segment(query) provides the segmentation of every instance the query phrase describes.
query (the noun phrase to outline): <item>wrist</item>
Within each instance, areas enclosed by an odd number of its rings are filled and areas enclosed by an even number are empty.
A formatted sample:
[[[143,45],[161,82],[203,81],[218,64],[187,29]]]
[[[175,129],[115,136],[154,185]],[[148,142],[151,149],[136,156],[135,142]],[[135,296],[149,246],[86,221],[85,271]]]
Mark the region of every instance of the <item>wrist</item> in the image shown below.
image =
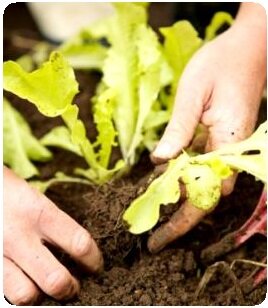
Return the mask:
[[[267,44],[267,31],[266,12],[264,8],[260,4],[254,3],[242,3],[234,23],[233,26],[229,29],[232,34],[232,37],[242,46],[246,46],[252,57],[253,62],[255,57],[257,61],[261,66],[263,66],[264,71],[266,68]]]
[[[242,3],[239,10],[234,23],[234,26],[242,26],[247,28],[248,30],[253,31],[257,31],[258,35],[262,34],[266,36],[266,31],[267,27],[266,22],[267,20],[265,8],[261,5],[257,3]]]

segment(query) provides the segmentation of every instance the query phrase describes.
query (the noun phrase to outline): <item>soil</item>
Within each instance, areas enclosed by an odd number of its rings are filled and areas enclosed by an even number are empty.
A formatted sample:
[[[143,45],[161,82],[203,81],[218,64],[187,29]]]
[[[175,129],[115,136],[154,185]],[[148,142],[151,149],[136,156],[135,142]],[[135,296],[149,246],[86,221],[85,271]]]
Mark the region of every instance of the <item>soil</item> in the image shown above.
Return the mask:
[[[139,162],[128,175],[121,179],[102,186],[92,186],[77,184],[58,184],[49,188],[47,196],[89,231],[97,241],[104,254],[105,266],[104,272],[97,276],[87,273],[64,253],[50,246],[51,250],[81,283],[81,293],[75,298],[67,302],[58,302],[46,296],[42,299],[41,305],[47,306],[54,305],[71,305],[75,306],[100,305],[235,305],[259,305],[266,297],[266,283],[262,283],[256,288],[252,290],[251,274],[257,267],[251,264],[240,264],[234,268],[233,272],[237,279],[236,285],[228,268],[220,263],[215,273],[202,292],[198,297],[196,291],[203,275],[209,265],[203,264],[200,258],[202,250],[217,242],[224,236],[240,227],[252,213],[262,190],[262,184],[245,174],[240,175],[236,184],[234,191],[229,197],[223,198],[215,211],[189,233],[156,255],[150,254],[145,246],[149,235],[135,236],[127,231],[121,220],[121,216],[124,210],[137,195],[143,190],[149,176],[154,169],[149,157],[149,153],[144,153]],[[95,131],[90,111],[90,100],[100,76],[96,74],[81,72],[76,72],[77,78],[80,84],[80,92],[75,101],[80,106],[80,116],[86,124],[89,138],[94,139]],[[257,234],[238,249],[222,256],[212,262],[224,261],[228,264],[237,259],[242,259],[261,262],[266,255],[266,238]],[[73,166],[86,166],[82,159],[69,152],[53,148],[54,160],[45,164],[38,164],[42,179],[46,179],[52,176],[56,171],[60,170],[68,174],[72,173]],[[48,119],[39,114],[32,105],[23,103],[20,99],[8,94],[10,100],[28,120],[35,135],[40,137],[54,126],[62,122],[58,119]],[[5,37],[5,58],[13,58],[26,51],[11,45],[13,32]],[[178,206],[174,205],[162,209],[161,223],[166,220]],[[30,22],[31,35],[40,40],[40,35]],[[260,122],[266,117],[265,103],[263,104],[260,114]],[[166,14],[170,20],[170,9],[165,8]],[[159,13],[161,6],[156,6],[155,11]]]

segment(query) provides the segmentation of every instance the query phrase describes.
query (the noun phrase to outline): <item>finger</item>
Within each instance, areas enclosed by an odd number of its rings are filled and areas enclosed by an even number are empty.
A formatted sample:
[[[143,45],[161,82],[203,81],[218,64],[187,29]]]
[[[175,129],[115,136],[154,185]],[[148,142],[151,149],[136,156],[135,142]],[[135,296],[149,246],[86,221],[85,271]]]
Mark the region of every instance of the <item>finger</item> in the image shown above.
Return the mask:
[[[222,181],[221,194],[222,196],[226,196],[230,195],[233,191],[236,181],[238,174],[238,173],[234,171],[232,175],[226,179]]]
[[[3,264],[3,281],[4,293],[6,297],[12,304],[17,305],[33,305],[37,300],[40,293],[35,285],[25,274],[20,268],[9,259],[4,257]]]
[[[207,213],[205,210],[199,209],[191,204],[186,200],[176,212],[172,216],[170,220],[165,224],[159,227],[150,237],[148,241],[148,248],[153,254],[163,249],[167,244],[184,235],[191,229],[200,222]]]
[[[225,145],[228,144],[234,143],[241,140],[241,138],[235,137],[233,133],[234,129],[235,128],[230,127],[227,129],[221,130],[221,131],[217,128],[211,127],[209,130],[209,134],[207,142],[205,149],[205,152],[208,152],[213,151],[219,149]],[[238,173],[234,171],[232,175],[226,179],[222,181],[221,193],[223,196],[227,196],[232,193],[232,192],[234,188]]]
[[[157,163],[161,163],[167,160],[175,157],[180,153],[182,149],[188,146],[194,134],[196,128],[201,116],[204,100],[205,102],[207,96],[204,91],[206,87],[201,84],[199,79],[198,86],[194,86],[196,78],[192,73],[186,72],[182,78],[179,85],[172,115],[163,135],[156,148],[151,155],[153,162]]]
[[[71,298],[79,291],[79,286],[77,281],[71,275],[68,271],[37,238],[33,237],[30,233],[28,237],[22,239],[16,243],[16,246],[10,254],[10,259],[12,259],[45,293],[59,300]]]
[[[41,236],[47,241],[57,245],[86,267],[88,269],[93,272],[100,271],[103,267],[103,257],[94,240],[88,232],[69,216],[58,208],[50,201],[47,198],[46,204],[39,219],[39,227],[41,232]]]
[[[210,129],[210,131],[206,146],[205,147],[205,152],[208,152],[216,150],[227,144],[236,142],[235,141],[235,139],[230,138],[226,138],[227,132],[225,134],[223,133],[218,134],[216,130]],[[232,175],[226,179],[222,181],[221,192],[222,196],[227,196],[232,193],[237,177],[238,173],[234,171]],[[231,135],[233,134],[228,133]]]
[[[238,92],[236,87],[230,85],[226,91],[226,82],[223,86],[218,88],[214,94],[213,101],[208,109],[203,113],[201,121],[208,127],[209,133],[205,151],[207,152],[219,149],[225,145],[235,143],[245,139],[251,135],[255,127],[257,111],[256,110],[257,106],[252,106],[252,108],[247,108],[248,104],[245,103],[248,97],[241,97],[241,93]],[[222,194],[227,195],[232,192],[237,176],[236,171],[231,177],[223,181],[222,188]]]
[[[208,135],[208,131],[206,127],[200,125],[200,129],[199,126],[196,131],[195,135],[189,147],[188,148],[189,151],[195,152],[201,154],[205,152],[205,148],[207,141]]]

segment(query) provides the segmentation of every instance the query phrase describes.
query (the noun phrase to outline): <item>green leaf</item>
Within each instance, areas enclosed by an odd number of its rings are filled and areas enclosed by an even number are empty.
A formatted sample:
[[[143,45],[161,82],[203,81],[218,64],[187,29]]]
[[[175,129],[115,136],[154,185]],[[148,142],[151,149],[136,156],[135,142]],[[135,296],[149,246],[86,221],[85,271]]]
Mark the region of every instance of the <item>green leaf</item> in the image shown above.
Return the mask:
[[[98,184],[102,184],[111,179],[119,170],[125,166],[125,162],[119,160],[113,169],[109,170],[102,166],[98,160],[98,156],[95,152],[93,146],[86,136],[86,131],[84,125],[82,121],[78,119],[78,107],[72,104],[62,116],[64,121],[70,130],[72,142],[80,147],[80,149],[90,168],[91,169],[86,170],[80,169],[76,169],[75,173],[81,175],[94,182]],[[102,145],[107,151],[109,145],[109,151],[111,151],[111,147],[112,145],[110,137],[107,139],[105,139],[104,131],[102,136],[104,139]],[[104,159],[106,159],[106,155],[110,156],[110,153],[104,153],[102,157],[104,163]],[[105,98],[103,102],[107,102]],[[107,144],[104,143],[107,142]]]
[[[80,156],[82,156],[82,154],[80,148],[71,141],[71,136],[70,132],[67,127],[63,126],[59,126],[54,128],[45,135],[42,137],[40,141],[42,145],[47,146],[58,147],[72,152]]]
[[[212,168],[207,165],[188,165],[181,176],[182,181],[186,185],[187,197],[188,201],[194,206],[205,211],[210,209],[214,207],[218,202],[220,198],[221,194],[221,178],[218,174],[214,172]]]
[[[108,168],[109,163],[112,150],[112,147],[116,145],[115,139],[117,135],[112,119],[114,108],[115,97],[115,93],[112,89],[108,89],[102,93],[102,94],[95,98],[94,102],[93,115],[96,126],[98,132],[97,139],[95,146],[101,147],[98,153],[98,161],[101,166],[105,168]]]
[[[161,88],[161,71],[164,60],[160,51],[160,46],[156,34],[149,28],[144,25],[140,25],[136,31],[136,40],[138,59],[138,72],[139,76],[138,83],[138,91],[137,104],[138,114],[135,129],[131,144],[128,151],[127,157],[131,165],[135,163],[135,152],[137,148],[141,143],[143,138],[143,130],[146,119],[149,115],[153,105],[157,98]]]
[[[212,157],[209,161],[206,162],[208,166],[210,166],[214,173],[220,177],[222,179],[226,179],[232,175],[233,173],[230,167],[224,163],[221,159],[221,158],[216,155],[214,156],[216,157]]]
[[[159,141],[159,137],[155,130],[153,129],[149,130],[147,130],[144,135],[143,140],[142,142],[145,148],[150,152],[152,152],[155,148],[157,144]]]
[[[116,9],[116,13],[110,24],[108,39],[111,45],[108,51],[108,55],[104,63],[103,72],[103,81],[106,86],[114,91],[116,95],[114,114],[113,118],[117,129],[119,142],[124,159],[127,160],[127,155],[135,130],[137,115],[137,93],[136,93],[138,78],[137,72],[138,66],[138,58],[135,43],[133,43],[135,30],[137,26],[146,22],[146,16],[144,7],[129,3],[116,3],[114,5]]]
[[[195,157],[195,162],[207,162],[216,157],[219,157],[222,162],[230,167],[239,171],[244,171],[254,176],[258,179],[265,183],[266,183],[267,179],[267,122],[265,122],[259,126],[259,127],[250,137],[240,142],[224,146],[221,148],[219,150]]]
[[[123,165],[121,164],[109,171],[100,164],[102,163],[107,165],[107,161],[110,156],[109,151],[105,155],[101,152],[101,163],[98,161],[98,157],[91,142],[87,139],[85,127],[83,123],[78,117],[78,107],[72,104],[73,99],[78,90],[78,85],[75,79],[74,73],[71,67],[59,52],[53,52],[50,57],[49,61],[43,64],[42,67],[30,73],[25,72],[17,63],[9,61],[4,64],[4,88],[23,98],[27,99],[36,106],[43,115],[52,117],[57,115],[61,116],[69,130],[69,134],[71,138],[71,143],[67,141],[66,147],[82,154],[87,162],[91,169],[90,176],[92,176],[91,180],[97,183],[102,183],[118,170]],[[102,147],[106,146],[105,150],[111,151],[111,145],[115,141],[111,141],[111,136],[108,136],[106,140],[103,131],[101,140]],[[96,108],[97,112],[96,116],[99,123],[102,121],[100,113],[102,112],[102,117],[106,116],[100,106]],[[65,138],[62,142],[61,147],[66,140],[68,132],[60,130],[61,137]],[[59,147],[60,142],[56,143]],[[109,111],[107,115],[111,116]],[[55,139],[55,130],[53,137]],[[105,121],[107,125],[107,117]]]
[[[164,38],[164,53],[173,71],[174,76],[171,89],[171,95],[169,99],[168,105],[171,110],[177,89],[178,82],[186,65],[195,52],[200,48],[202,44],[202,40],[198,37],[198,33],[191,24],[187,21],[179,21],[170,27],[161,28],[160,31]]]
[[[146,8],[150,6],[150,2],[132,2],[136,5],[142,6]]]
[[[60,46],[59,50],[64,56],[70,64],[74,69],[101,70],[104,62],[104,60],[107,55],[107,48],[98,40],[91,34],[90,29],[94,29],[94,26],[91,26],[88,30],[86,29],[81,31],[80,33],[69,40],[61,46]],[[102,24],[104,23],[102,20]]]
[[[52,46],[46,42],[40,42],[35,45],[31,50],[31,51],[26,54],[23,55],[16,60],[16,63],[20,65],[25,71],[30,72],[37,66],[38,68],[43,62],[47,61],[47,60],[52,49]]]
[[[157,128],[165,124],[169,121],[170,117],[170,113],[166,110],[161,110],[157,111],[151,110],[146,119],[144,123],[144,128],[146,131],[148,130]]]
[[[57,172],[55,175],[55,177],[50,179],[46,181],[39,181],[35,180],[29,181],[29,184],[33,187],[39,190],[40,192],[45,193],[49,187],[55,184],[60,183],[76,183],[80,184],[91,185],[91,184],[92,183],[87,180],[79,178],[68,176],[61,172]]]
[[[126,171],[127,173],[128,168],[123,160],[119,160],[112,169],[107,169],[100,167],[99,168],[94,170],[93,168],[86,169],[78,168],[75,169],[75,174],[80,175],[95,183],[100,185],[106,183],[117,175],[125,174]]]
[[[83,123],[79,118],[78,120],[78,113],[79,111],[77,106],[75,105],[70,105],[63,115],[62,116],[63,119],[65,123],[69,129],[71,134],[71,141],[77,146],[78,146],[88,164],[94,169],[97,170],[99,167],[96,156],[94,152],[93,146],[86,136],[86,131],[85,127]]]
[[[102,82],[107,88],[115,93],[115,100],[113,118],[118,134],[119,143],[124,160],[130,165],[133,165],[137,160],[139,154],[144,148],[144,144],[143,140],[146,134],[147,144],[152,143],[148,138],[145,124],[162,88],[168,85],[171,81],[173,77],[172,72],[163,54],[162,49],[155,32],[147,26],[146,13],[145,9],[139,5],[132,3],[116,3],[115,6],[116,15],[110,21],[110,28],[107,36],[111,46],[108,51],[108,56],[104,63],[103,72],[104,74]],[[157,136],[154,132],[151,136]]]
[[[231,167],[239,170],[244,171],[254,176],[258,179],[265,183],[267,182],[267,121],[262,124],[259,127],[250,137],[245,140],[238,143],[221,148],[218,153],[221,157],[222,161],[227,164]],[[253,151],[257,151],[259,153],[253,154],[249,153]]]
[[[169,162],[167,170],[158,178],[152,182],[145,193],[132,202],[129,208],[125,212],[123,216],[124,221],[128,223],[130,232],[135,234],[139,234],[149,230],[156,224],[159,218],[160,205],[165,205],[179,201],[180,193],[178,178],[180,173],[185,167],[189,159],[188,155],[184,153],[180,157],[179,159],[173,160]]]
[[[60,115],[66,111],[66,110],[71,104],[74,97],[78,92],[78,85],[75,79],[74,72],[68,63],[59,52],[53,52],[50,57],[48,62],[46,62],[38,69],[29,73],[22,69],[19,64],[12,61],[8,61],[4,63],[4,89],[11,92],[24,99],[26,99],[35,105],[42,114],[52,117]]]
[[[99,44],[92,44],[90,45],[77,45],[69,46],[63,50],[62,49],[63,54],[69,62],[71,66],[75,69],[95,70],[99,70],[100,71],[103,65],[106,54],[106,49],[102,46]]]
[[[39,174],[38,170],[31,162],[31,160],[43,162],[50,160],[52,158],[52,154],[32,135],[31,130],[28,124],[21,114],[12,107],[8,100],[4,98],[3,103],[3,153],[4,163],[8,165],[13,169],[15,173],[24,178],[27,179]]]
[[[217,33],[223,25],[227,24],[229,26],[233,24],[233,20],[232,16],[228,13],[224,12],[217,12],[213,17],[210,23],[206,28],[205,33],[205,42],[209,41],[216,37]]]
[[[129,231],[135,234],[144,232],[152,228],[157,222],[159,218],[159,209],[161,204],[165,204],[177,202],[180,198],[178,181],[182,180],[186,187],[187,197],[192,205],[205,211],[207,211],[214,207],[219,201],[221,193],[221,184],[222,180],[228,178],[232,173],[231,169],[235,169],[239,171],[244,171],[254,176],[258,179],[266,183],[267,179],[267,122],[265,122],[247,139],[237,143],[224,146],[220,149],[212,152],[191,157],[184,153],[174,160],[171,160],[168,165],[168,169],[158,178],[151,183],[145,193],[134,200],[124,214],[123,218],[130,225]]]
[[[34,68],[34,62],[31,55],[30,54],[26,54],[22,56],[16,60],[17,64],[21,66],[25,71],[29,72],[33,70]]]

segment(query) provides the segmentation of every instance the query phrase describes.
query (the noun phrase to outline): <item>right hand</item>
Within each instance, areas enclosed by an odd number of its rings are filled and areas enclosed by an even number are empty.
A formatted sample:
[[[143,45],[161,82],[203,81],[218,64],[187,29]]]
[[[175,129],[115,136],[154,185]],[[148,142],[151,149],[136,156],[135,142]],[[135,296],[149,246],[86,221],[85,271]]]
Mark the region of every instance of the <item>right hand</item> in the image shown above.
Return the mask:
[[[163,135],[156,149],[152,154],[153,162],[162,163],[179,155],[182,150],[191,144],[195,148],[194,132],[198,124],[202,123],[208,130],[208,137],[203,139],[206,152],[218,149],[225,145],[237,142],[245,139],[251,135],[255,127],[261,98],[266,80],[266,17],[265,10],[259,4],[243,3],[236,21],[232,27],[212,41],[205,45],[195,54],[186,67],[179,83],[174,109],[171,118]],[[155,231],[149,239],[148,246],[150,251],[157,252],[176,239],[189,231],[209,213],[194,207],[187,199],[168,222]],[[235,174],[222,182],[222,195],[227,195],[232,192],[236,177]]]
[[[16,305],[29,305],[34,303],[37,299],[40,293],[40,289],[47,294],[59,300],[67,299],[75,295],[79,290],[79,285],[77,281],[70,273],[52,254],[43,243],[47,242],[59,247],[69,254],[90,271],[95,272],[103,268],[103,260],[102,255],[93,239],[89,233],[42,194],[28,185],[25,181],[16,176],[12,171],[4,166],[4,261],[3,265],[4,285],[4,293],[7,299],[12,303]]]

